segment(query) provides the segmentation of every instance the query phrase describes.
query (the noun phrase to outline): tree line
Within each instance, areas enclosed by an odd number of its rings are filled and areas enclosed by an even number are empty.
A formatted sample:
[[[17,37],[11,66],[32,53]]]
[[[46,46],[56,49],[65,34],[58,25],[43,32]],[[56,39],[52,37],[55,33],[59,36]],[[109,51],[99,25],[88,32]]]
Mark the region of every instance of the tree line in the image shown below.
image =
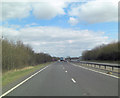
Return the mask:
[[[87,50],[82,53],[82,59],[85,60],[107,60],[116,61],[120,60],[120,48],[119,50],[120,46],[120,42],[115,42],[105,45],[101,45],[92,49],[93,50]]]
[[[2,70],[5,71],[9,71],[7,70],[22,68],[27,66],[31,66],[31,65],[33,66],[44,63],[52,61],[52,57],[48,54],[44,53],[35,53],[29,45],[25,45],[20,41],[15,41],[17,42],[11,41],[10,41],[7,39],[2,39]]]

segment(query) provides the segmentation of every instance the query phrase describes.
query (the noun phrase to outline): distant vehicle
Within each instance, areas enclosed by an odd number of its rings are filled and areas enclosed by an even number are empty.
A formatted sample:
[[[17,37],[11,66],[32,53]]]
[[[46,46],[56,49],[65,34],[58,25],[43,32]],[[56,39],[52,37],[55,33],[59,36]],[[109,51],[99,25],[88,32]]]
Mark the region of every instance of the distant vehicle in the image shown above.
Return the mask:
[[[60,61],[64,61],[64,58],[62,57],[61,56]]]
[[[59,60],[58,60],[59,62],[61,61]]]

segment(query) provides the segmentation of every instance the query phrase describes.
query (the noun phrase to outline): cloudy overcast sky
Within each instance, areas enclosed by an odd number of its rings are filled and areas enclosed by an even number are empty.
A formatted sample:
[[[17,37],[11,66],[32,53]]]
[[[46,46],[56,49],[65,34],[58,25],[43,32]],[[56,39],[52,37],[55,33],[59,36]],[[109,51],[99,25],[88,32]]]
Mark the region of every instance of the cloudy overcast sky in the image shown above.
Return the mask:
[[[32,47],[35,52],[43,52],[48,53],[53,56],[65,56],[63,57],[70,56],[80,56],[83,51],[86,50],[91,49],[99,45],[108,43],[113,42],[118,40],[118,0],[86,0],[74,2],[68,2],[68,0],[54,0],[34,2],[27,1],[27,0],[23,2],[17,2],[10,0],[13,2],[2,2],[2,6],[0,6],[2,16],[0,16],[0,31],[4,37],[14,40],[19,40],[23,41],[24,44],[28,44]]]

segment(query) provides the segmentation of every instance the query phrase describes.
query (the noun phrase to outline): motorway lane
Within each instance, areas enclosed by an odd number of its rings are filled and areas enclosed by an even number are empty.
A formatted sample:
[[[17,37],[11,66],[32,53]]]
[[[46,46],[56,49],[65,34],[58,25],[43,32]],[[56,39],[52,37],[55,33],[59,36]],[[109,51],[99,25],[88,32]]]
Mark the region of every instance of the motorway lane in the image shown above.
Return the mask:
[[[31,79],[26,82],[19,87],[17,88],[7,95],[8,96],[82,96],[84,94],[83,90],[74,83],[66,72],[64,71],[61,63],[55,63],[51,65],[47,68],[35,76]]]
[[[49,67],[44,70],[17,88],[8,94],[7,96],[100,96],[117,96],[118,94],[118,79],[108,76],[98,73],[93,72],[79,67],[74,66],[69,63],[65,62],[57,62],[55,63],[49,66]]]
[[[98,73],[88,70],[84,69],[80,67],[74,66],[71,64],[67,63],[63,63],[66,70],[68,70],[68,74],[72,77],[74,77],[76,80],[78,85],[85,89],[86,95],[97,96],[118,96],[118,79],[116,78],[114,78],[110,76],[105,75]]]

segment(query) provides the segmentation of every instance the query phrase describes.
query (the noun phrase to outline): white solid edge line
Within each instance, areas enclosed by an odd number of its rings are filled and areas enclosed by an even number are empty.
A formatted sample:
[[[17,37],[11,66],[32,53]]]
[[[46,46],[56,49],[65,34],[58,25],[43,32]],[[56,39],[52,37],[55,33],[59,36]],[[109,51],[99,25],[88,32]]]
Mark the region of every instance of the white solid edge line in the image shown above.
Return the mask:
[[[84,67],[80,66],[70,63],[71,64],[75,66],[80,67],[84,69],[85,69],[95,72],[109,76],[116,78],[120,78],[119,77],[112,75],[107,74],[102,72],[97,71]]]
[[[76,82],[72,77],[71,79],[75,84]]]
[[[0,98],[6,95],[21,85],[36,75],[48,67],[49,66],[47,66],[43,68],[29,77],[21,82],[21,83],[18,84],[14,87],[6,92],[0,96]]]

